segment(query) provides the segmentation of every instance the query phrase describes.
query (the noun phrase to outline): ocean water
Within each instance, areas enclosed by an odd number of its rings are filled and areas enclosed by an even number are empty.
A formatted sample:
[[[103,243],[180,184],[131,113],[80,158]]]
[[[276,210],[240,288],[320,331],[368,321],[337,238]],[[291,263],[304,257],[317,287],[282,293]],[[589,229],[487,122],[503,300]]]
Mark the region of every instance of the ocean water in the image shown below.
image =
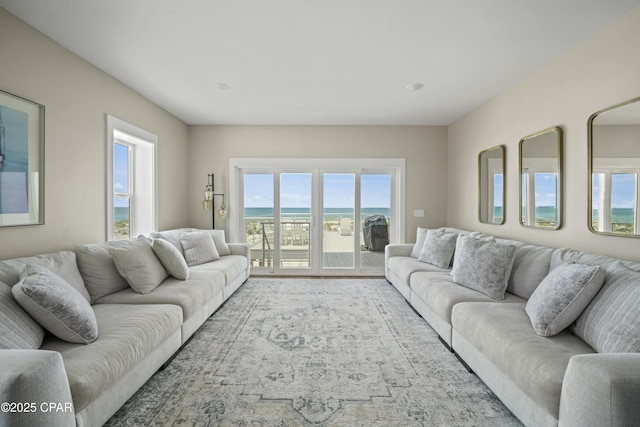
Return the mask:
[[[612,208],[611,215],[612,219],[611,223],[622,224],[634,224],[634,208]],[[593,208],[592,214],[593,222],[598,222],[598,210]]]
[[[324,216],[324,220],[336,220],[342,217],[354,217],[354,208],[325,208],[323,212]],[[310,208],[282,208],[281,213],[281,218],[311,218],[311,213]],[[274,208],[245,208],[245,218],[249,219],[254,218],[271,218],[274,214]],[[383,215],[388,218],[390,217],[390,208],[362,208],[361,213],[362,217],[365,217],[373,215]]]
[[[114,210],[114,221],[116,222],[126,220],[127,222],[130,218],[129,212],[129,208],[127,207],[115,207]]]

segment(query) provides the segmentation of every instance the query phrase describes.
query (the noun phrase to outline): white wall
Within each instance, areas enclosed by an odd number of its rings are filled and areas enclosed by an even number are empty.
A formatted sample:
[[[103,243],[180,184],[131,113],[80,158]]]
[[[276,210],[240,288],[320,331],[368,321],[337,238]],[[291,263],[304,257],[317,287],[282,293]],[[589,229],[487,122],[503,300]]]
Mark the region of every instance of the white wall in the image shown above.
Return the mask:
[[[56,43],[4,10],[0,10],[0,89],[45,105],[45,225],[35,226],[0,228],[0,259],[29,255],[71,248],[78,243],[104,241],[106,233],[106,114],[111,114],[159,136],[159,228],[169,228],[188,225],[187,202],[187,149],[188,127],[182,122]]]
[[[640,261],[640,240],[636,239],[595,235],[587,229],[588,206],[587,120],[592,113],[615,104],[640,96],[640,8],[638,8],[529,76],[514,86],[460,119],[449,127],[447,221],[449,226],[475,230],[556,247],[563,246]],[[564,128],[564,225],[558,232],[523,228],[518,222],[518,142],[522,137],[558,124]],[[477,218],[477,155],[482,150],[499,144],[506,144],[506,223],[501,226],[480,224]]]
[[[446,219],[446,127],[356,126],[192,126],[190,130],[190,161],[189,190],[190,222],[196,227],[211,228],[211,214],[202,210],[200,205],[208,173],[215,173],[215,191],[229,194],[229,157],[240,157],[331,158],[335,157],[354,158],[406,158],[406,199],[405,235],[407,241],[414,242],[417,226],[430,227],[444,226]],[[425,218],[413,218],[413,209],[425,209]],[[226,223],[216,219],[216,228],[226,227]],[[216,198],[216,206],[220,201]]]

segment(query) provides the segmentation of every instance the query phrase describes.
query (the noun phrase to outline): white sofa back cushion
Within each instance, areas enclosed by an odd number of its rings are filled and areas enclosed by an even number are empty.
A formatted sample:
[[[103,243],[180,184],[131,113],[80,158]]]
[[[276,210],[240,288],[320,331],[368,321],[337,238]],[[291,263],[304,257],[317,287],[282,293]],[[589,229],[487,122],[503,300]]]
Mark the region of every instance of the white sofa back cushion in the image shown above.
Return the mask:
[[[115,265],[113,258],[109,252],[110,248],[126,245],[127,241],[113,241],[109,242],[79,245],[73,249],[76,254],[78,266],[86,285],[88,291],[91,296],[91,303],[94,303],[102,297],[128,288],[129,284],[120,274]]]
[[[609,265],[605,272],[605,282],[602,288],[572,326],[572,332],[586,342],[599,353],[611,353],[640,352],[640,289],[640,273],[632,270],[620,262],[615,265]]]
[[[137,239],[128,241],[128,244],[118,247],[110,248],[109,253],[113,258],[117,269],[121,276],[125,278],[132,289],[141,294],[146,294],[150,292],[162,283],[168,276],[164,267],[153,251],[151,246],[151,242],[143,237]]]
[[[41,346],[44,336],[44,329],[28,314],[23,310],[15,300],[12,294],[11,287],[0,281],[0,349],[37,349]]]
[[[0,261],[0,281],[12,286],[18,282],[21,278],[21,274],[25,265],[35,265],[44,267],[53,272],[65,280],[77,290],[86,300],[90,302],[90,296],[78,267],[75,253],[71,251],[60,251],[58,252],[45,254],[29,257],[18,258],[2,261]]]

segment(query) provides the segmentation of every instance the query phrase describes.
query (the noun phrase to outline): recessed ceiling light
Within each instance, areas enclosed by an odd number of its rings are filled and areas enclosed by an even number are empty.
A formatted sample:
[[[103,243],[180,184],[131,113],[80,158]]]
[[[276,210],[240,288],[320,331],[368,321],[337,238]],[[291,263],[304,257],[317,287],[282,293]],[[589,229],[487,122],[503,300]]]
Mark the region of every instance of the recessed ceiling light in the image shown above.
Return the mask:
[[[227,84],[222,82],[218,82],[216,85],[216,88],[219,90],[229,90],[230,88],[231,87]]]
[[[415,82],[415,83],[408,84],[406,87],[407,90],[412,91],[417,91],[423,88],[423,84],[419,82]]]

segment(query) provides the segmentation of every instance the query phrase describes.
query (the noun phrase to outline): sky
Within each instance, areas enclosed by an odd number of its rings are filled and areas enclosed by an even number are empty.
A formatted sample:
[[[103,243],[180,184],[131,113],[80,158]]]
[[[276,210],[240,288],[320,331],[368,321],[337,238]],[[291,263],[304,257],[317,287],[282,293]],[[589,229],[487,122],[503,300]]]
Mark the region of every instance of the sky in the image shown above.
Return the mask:
[[[120,144],[114,144],[114,192],[123,192],[127,190],[128,186],[129,173],[128,160],[128,147]],[[127,207],[128,205],[127,201],[123,199],[115,199],[114,204],[115,207]]]
[[[612,180],[611,187],[611,208],[635,208],[635,192],[636,194],[635,183],[636,179],[635,174],[628,173],[630,174],[612,174],[611,179]],[[599,193],[598,188],[598,175],[594,173],[592,206],[597,210],[598,204]]]
[[[312,173],[286,173],[280,175],[281,208],[311,208]],[[355,174],[324,174],[323,179],[324,190],[323,194],[325,207],[330,208],[354,207],[355,187]],[[272,174],[244,174],[244,199],[245,207],[251,208],[262,207],[274,207],[274,179]],[[390,207],[391,193],[391,175],[385,175],[361,174],[361,207]]]

